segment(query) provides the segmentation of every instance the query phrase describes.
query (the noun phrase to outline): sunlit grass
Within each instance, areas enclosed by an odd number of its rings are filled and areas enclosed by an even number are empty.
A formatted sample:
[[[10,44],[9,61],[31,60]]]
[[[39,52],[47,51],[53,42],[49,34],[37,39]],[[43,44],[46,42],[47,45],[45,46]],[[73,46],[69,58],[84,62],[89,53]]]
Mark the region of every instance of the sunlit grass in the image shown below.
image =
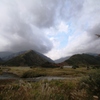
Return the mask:
[[[7,67],[11,70],[7,71],[15,74],[16,74],[21,77],[23,73],[29,70],[31,70],[30,67]]]
[[[90,71],[93,71],[91,70],[86,70],[86,68],[80,68],[76,69],[68,68],[64,69],[56,68],[52,69],[54,68],[50,69],[52,68],[33,68],[32,70],[26,71],[25,74],[24,72],[22,76],[26,78],[26,77],[30,77],[43,76],[56,76],[69,77],[81,77],[88,74]]]
[[[62,69],[58,68],[37,68],[23,67],[6,67],[2,69],[2,73],[4,71],[10,72],[16,74],[21,77],[25,75],[26,76],[26,77],[30,77],[34,76],[32,77],[43,76],[60,76],[67,77],[65,76],[74,77],[81,77],[85,75],[86,75],[94,69],[88,70],[85,68],[76,68],[78,69],[66,68]],[[28,74],[26,75],[24,74]]]

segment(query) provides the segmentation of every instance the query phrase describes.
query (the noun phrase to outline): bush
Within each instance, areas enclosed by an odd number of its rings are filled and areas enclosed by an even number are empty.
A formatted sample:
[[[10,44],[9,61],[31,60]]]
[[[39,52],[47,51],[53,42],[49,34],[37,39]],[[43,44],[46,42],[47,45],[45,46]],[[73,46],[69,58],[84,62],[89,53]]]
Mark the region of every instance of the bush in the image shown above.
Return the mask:
[[[4,85],[0,85],[0,100],[91,100],[93,99],[88,99],[87,97],[87,93],[78,89],[77,87],[78,87],[77,81],[73,80],[53,80],[49,81],[47,80],[43,80],[36,82],[29,82],[31,83],[21,80],[20,80],[13,82],[8,84],[8,83]]]
[[[81,80],[80,85],[82,89],[85,88],[88,94],[89,98],[91,98],[91,100],[92,100],[94,95],[98,96],[98,99],[100,100],[100,70],[96,70],[98,71],[95,71],[89,74],[90,75],[86,78]]]
[[[22,78],[31,78],[35,77],[46,76],[46,73],[45,72],[37,71],[39,70],[35,71],[28,71],[24,73],[23,72]]]
[[[0,69],[0,74],[2,74],[2,69]]]
[[[75,69],[80,67],[76,65],[73,65],[72,68]]]
[[[93,64],[92,69],[100,69],[100,65],[94,65]]]

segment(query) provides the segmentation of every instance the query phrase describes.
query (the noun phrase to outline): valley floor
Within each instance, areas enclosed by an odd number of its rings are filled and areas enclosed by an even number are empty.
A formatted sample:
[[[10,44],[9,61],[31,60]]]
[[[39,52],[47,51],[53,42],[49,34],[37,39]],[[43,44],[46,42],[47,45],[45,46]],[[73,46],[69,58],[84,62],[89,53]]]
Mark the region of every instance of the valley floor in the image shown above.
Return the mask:
[[[89,70],[88,70],[85,68],[79,68],[75,69],[71,68],[62,68],[64,69],[58,68],[37,68],[23,67],[3,67],[0,69],[0,73],[6,72],[15,74],[19,76],[20,77],[25,77],[26,78],[31,77],[46,76],[58,76],[62,77],[60,76],[67,77],[65,76],[72,77],[80,77],[86,75],[90,72],[94,70],[93,69]]]
[[[86,87],[88,84],[84,82],[92,81],[90,80],[88,75],[91,73],[97,72],[97,70],[93,69],[88,70],[85,68],[76,68],[78,69],[66,68],[62,69],[58,68],[39,68],[21,67],[4,67],[0,69],[1,77],[3,74],[6,78],[9,74],[10,76],[10,78],[6,79],[0,79],[0,100],[93,100],[93,98],[98,98],[98,94],[100,94],[100,93],[95,94],[87,91]],[[98,78],[100,79],[100,74]],[[36,80],[34,82],[33,78],[34,79]],[[38,81],[36,81],[37,78]],[[84,80],[86,79],[87,81]]]

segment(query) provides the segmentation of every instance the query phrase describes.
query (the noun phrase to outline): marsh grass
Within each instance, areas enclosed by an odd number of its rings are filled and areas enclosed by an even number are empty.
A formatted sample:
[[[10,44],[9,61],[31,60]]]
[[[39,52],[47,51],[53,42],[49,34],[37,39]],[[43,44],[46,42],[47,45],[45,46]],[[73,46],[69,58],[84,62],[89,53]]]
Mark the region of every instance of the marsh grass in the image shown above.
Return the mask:
[[[82,88],[82,89],[78,86],[81,85],[79,79],[75,79],[77,80],[53,80],[49,81],[47,80],[43,80],[35,82],[29,82],[21,80],[6,80],[4,83],[4,80],[0,81],[0,100],[91,100],[87,94],[87,90],[84,88]],[[63,69],[57,68],[38,68],[20,67],[11,67],[6,71],[19,75],[21,77],[30,77],[47,76],[62,76],[67,77],[65,76],[72,77],[77,77],[77,76],[81,77],[85,76],[85,78],[88,77],[88,73],[93,72],[93,70],[86,70],[86,68],[81,68],[73,69],[67,68]],[[2,71],[6,70],[7,69],[3,69]]]
[[[89,100],[93,100],[93,97],[96,96],[99,98],[96,100],[100,100],[100,69],[97,70],[94,70],[89,73],[88,77],[85,77],[80,80],[79,83],[81,89],[86,89],[87,94],[89,98],[92,98]]]
[[[85,68],[76,68],[78,69],[66,68],[62,69],[58,68],[37,68],[23,67],[6,67],[4,68],[0,71],[0,72],[4,72],[4,71],[16,74],[17,75],[20,77],[25,77],[26,78],[31,77],[46,76],[60,76],[67,77],[65,76],[76,77],[81,77],[85,75],[85,76],[89,74],[88,73],[92,71],[94,69],[88,70]]]
[[[65,76],[72,77],[81,77],[88,74],[90,70],[86,70],[85,68],[83,69],[84,68],[74,69],[68,68],[64,69],[56,68],[33,68],[33,69],[23,72],[22,77],[25,78],[29,78],[41,76],[58,76],[67,77]]]
[[[2,72],[7,72],[15,74],[21,77],[24,72],[31,70],[30,67],[17,67],[11,66],[13,67],[0,67],[2,68]]]
[[[0,69],[0,74],[2,74],[2,69]]]
[[[0,100],[87,100],[86,97],[86,92],[82,90],[82,91],[80,90],[76,90],[78,89],[77,86],[77,81],[73,80],[74,81],[62,80],[50,80],[52,81],[43,80],[38,82],[30,83],[26,82],[22,80],[19,80],[19,81],[11,83],[12,84],[0,85]]]

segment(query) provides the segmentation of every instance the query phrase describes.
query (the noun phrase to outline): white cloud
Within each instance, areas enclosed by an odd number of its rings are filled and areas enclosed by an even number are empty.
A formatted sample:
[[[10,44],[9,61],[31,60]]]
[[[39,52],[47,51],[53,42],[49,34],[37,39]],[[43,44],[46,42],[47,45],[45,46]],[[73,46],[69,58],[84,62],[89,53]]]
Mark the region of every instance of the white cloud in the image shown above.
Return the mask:
[[[68,29],[68,25],[67,25],[63,22],[61,21],[58,27],[57,26],[58,32],[59,34],[59,32],[63,32],[67,33]]]
[[[57,48],[55,51],[55,49],[50,52],[49,51],[49,56],[54,59],[58,59],[59,58],[64,57],[75,54],[82,53],[86,53],[90,52],[95,53],[100,53],[100,38],[99,38],[94,34],[100,34],[100,16],[99,18],[100,10],[100,0],[94,1],[95,0],[88,1],[90,0],[85,0],[87,1],[84,1],[83,5],[80,11],[78,10],[76,11],[78,11],[76,16],[74,16],[72,17],[69,13],[70,18],[69,19],[70,19],[70,23],[71,25],[67,27],[70,29],[75,31],[72,31],[71,36],[69,35],[68,39],[68,43],[67,43],[66,47],[58,50]],[[52,56],[55,52],[56,52],[56,55]],[[70,13],[76,14],[73,11]],[[67,19],[66,19],[67,22],[69,20]],[[74,30],[73,28],[74,26]]]

